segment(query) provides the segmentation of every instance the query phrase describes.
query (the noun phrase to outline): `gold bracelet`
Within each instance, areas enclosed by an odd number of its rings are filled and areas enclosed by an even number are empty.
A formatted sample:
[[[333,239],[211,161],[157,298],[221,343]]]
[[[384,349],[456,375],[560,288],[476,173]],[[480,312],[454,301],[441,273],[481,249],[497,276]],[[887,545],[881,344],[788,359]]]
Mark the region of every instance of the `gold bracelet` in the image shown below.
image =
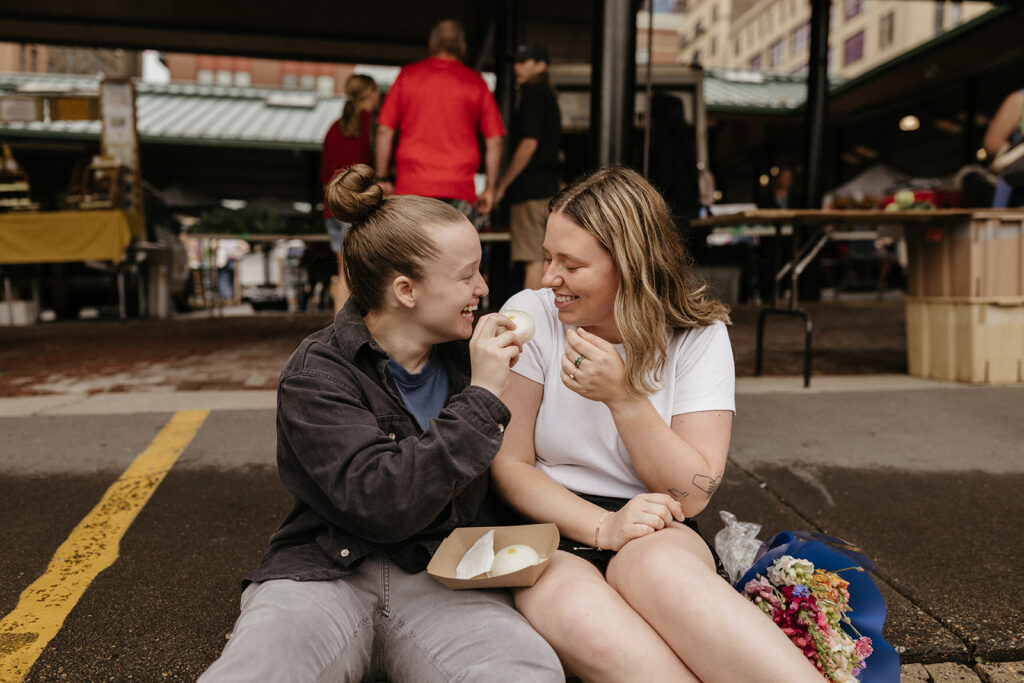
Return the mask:
[[[609,511],[605,511],[596,526],[595,531],[595,536],[594,547],[599,550],[601,549],[599,542],[599,536],[601,528],[603,524],[607,518],[613,512]]]

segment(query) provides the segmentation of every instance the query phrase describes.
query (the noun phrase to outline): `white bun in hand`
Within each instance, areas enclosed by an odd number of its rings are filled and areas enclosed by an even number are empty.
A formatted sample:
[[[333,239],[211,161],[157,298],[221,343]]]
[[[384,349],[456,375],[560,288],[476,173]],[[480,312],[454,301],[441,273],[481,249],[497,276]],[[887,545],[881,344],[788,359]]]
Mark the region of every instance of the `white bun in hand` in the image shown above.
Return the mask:
[[[516,328],[512,330],[521,345],[524,345],[532,339],[535,331],[535,325],[533,320],[530,315],[523,311],[513,310],[507,310],[500,312],[505,316],[511,320],[516,324]],[[500,334],[507,329],[502,326],[498,326],[496,334]]]
[[[488,578],[508,574],[539,563],[540,559],[538,554],[532,547],[522,544],[514,544],[505,547],[495,553],[493,564],[487,574]]]

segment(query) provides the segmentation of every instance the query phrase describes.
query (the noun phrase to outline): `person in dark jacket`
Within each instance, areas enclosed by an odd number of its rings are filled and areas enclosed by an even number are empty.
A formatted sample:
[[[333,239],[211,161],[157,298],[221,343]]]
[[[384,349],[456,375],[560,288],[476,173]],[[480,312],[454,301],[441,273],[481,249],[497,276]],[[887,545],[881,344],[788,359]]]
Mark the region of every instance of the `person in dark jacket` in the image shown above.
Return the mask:
[[[500,314],[485,315],[473,329],[474,310],[488,289],[479,271],[481,246],[474,227],[458,210],[436,199],[397,195],[386,199],[369,166],[357,165],[330,181],[326,194],[332,214],[351,223],[342,253],[352,296],[330,326],[306,338],[285,365],[278,388],[277,459],[281,481],[294,497],[294,507],[275,534],[260,565],[245,579],[241,612],[225,651],[200,680],[321,681],[564,681],[564,673],[552,649],[513,608],[507,589],[449,591],[424,571],[443,538],[456,527],[483,523],[490,464],[500,447],[510,413],[500,398],[521,349],[511,331],[516,325]]]
[[[548,212],[548,201],[559,189],[559,158],[561,143],[561,116],[555,93],[551,87],[548,69],[550,60],[547,49],[538,43],[526,43],[519,46],[513,56],[516,83],[519,87],[519,101],[512,130],[513,153],[497,187],[496,202],[507,196],[510,202],[510,260],[524,264],[524,289],[539,289],[544,261],[543,243]]]

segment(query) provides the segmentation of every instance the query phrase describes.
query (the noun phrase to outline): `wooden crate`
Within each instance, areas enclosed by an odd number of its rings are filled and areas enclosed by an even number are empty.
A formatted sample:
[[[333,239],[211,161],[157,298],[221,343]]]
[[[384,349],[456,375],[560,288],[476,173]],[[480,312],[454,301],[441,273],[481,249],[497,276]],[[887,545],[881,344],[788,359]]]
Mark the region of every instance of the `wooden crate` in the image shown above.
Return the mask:
[[[908,227],[906,234],[908,253],[908,295],[915,297],[1024,297],[1024,211],[978,211],[962,220],[929,223]]]
[[[1024,297],[995,297],[986,299],[966,297],[907,297],[906,302],[908,369],[910,374],[929,378],[972,383],[999,384],[1024,382]]]

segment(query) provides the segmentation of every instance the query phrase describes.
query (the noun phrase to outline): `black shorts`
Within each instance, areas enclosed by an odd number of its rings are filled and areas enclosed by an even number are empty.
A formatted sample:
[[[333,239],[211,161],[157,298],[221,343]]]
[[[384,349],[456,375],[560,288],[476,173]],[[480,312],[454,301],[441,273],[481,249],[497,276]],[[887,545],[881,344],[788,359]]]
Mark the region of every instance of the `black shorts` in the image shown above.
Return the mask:
[[[562,538],[557,549],[568,552],[590,562],[604,574],[611,559],[617,551],[599,549],[592,546],[584,545],[570,539]],[[576,493],[581,498],[612,512],[616,512],[629,502],[628,499],[588,495]],[[725,571],[719,557],[712,546],[705,541],[714,559],[716,572],[728,581],[728,576]],[[682,524],[692,529],[700,536],[699,526],[695,520],[687,518]]]

